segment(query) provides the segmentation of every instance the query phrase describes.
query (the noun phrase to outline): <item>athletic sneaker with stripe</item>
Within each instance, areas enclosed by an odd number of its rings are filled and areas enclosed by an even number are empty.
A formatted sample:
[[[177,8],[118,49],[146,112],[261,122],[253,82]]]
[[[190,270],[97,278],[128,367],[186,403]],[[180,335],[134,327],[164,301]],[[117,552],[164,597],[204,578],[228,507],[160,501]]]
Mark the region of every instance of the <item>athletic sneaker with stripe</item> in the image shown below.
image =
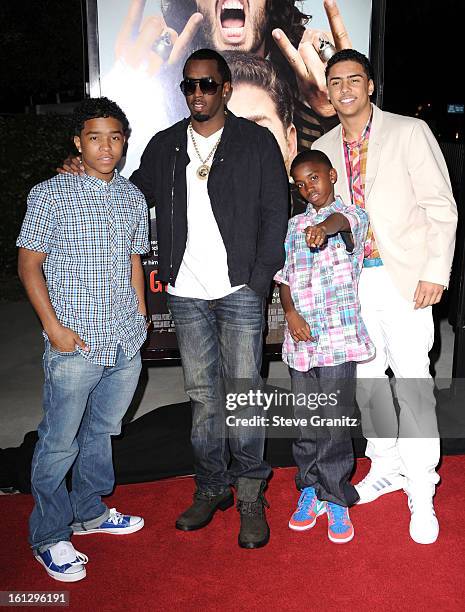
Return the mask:
[[[354,486],[360,498],[357,504],[362,504],[371,502],[375,500],[379,497],[385,494],[405,488],[406,479],[401,474],[383,474],[374,472],[370,470],[366,477]]]
[[[433,485],[414,486],[410,482],[406,491],[408,498],[408,504],[411,514],[409,530],[411,538],[417,543],[422,544],[432,544],[437,540],[439,533],[439,524],[434,510],[433,499],[435,488]]]
[[[325,504],[317,499],[314,487],[307,487],[303,489],[298,501],[298,505],[296,510],[289,521],[289,527],[294,530],[301,531],[311,529],[315,524],[318,516],[326,512]]]

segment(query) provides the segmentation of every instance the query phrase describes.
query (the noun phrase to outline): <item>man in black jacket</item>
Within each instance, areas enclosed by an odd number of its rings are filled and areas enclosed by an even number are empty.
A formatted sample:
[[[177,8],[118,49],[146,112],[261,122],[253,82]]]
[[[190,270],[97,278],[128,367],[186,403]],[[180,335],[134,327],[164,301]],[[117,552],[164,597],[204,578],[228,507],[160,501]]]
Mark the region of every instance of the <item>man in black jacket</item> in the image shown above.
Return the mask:
[[[256,389],[260,383],[265,302],[273,275],[283,264],[288,205],[288,179],[280,150],[272,133],[250,121],[236,117],[225,108],[232,88],[230,71],[223,57],[214,51],[205,49],[194,52],[186,62],[181,85],[191,116],[154,136],[143,154],[140,167],[130,179],[144,194],[150,206],[156,205],[159,267],[159,279],[168,283],[168,304],[174,319],[184,372],[186,391],[192,402],[193,420],[191,439],[194,452],[197,488],[193,504],[177,519],[176,528],[186,531],[200,529],[209,523],[217,509],[225,510],[234,504],[230,485],[236,485],[241,521],[239,545],[246,548],[257,548],[268,543],[269,531],[264,511],[265,499],[263,493],[270,470],[263,458],[265,429],[251,424],[264,421],[250,418],[266,416],[260,407],[249,402],[234,413],[225,411],[225,392]],[[234,396],[228,394],[229,408]],[[227,419],[231,414],[243,419]]]

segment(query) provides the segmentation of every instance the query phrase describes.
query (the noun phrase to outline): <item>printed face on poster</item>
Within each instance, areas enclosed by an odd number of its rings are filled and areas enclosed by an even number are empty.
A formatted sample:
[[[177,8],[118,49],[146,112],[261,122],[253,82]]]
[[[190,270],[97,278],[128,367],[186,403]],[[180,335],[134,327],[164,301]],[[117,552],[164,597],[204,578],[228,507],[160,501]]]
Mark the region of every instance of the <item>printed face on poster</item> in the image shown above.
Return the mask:
[[[131,127],[128,149],[121,171],[127,178],[138,167],[141,154],[152,136],[189,114],[179,86],[186,57],[197,48],[213,47],[226,57],[233,74],[233,92],[227,107],[234,113],[256,121],[273,131],[288,169],[297,151],[310,147],[314,140],[338,123],[323,91],[324,85],[324,53],[317,53],[335,40],[331,32],[347,31],[347,36],[336,47],[353,47],[369,56],[372,13],[372,0],[341,0],[325,7],[322,0],[120,0],[88,0],[89,15],[95,15],[97,23],[89,23],[89,32],[98,32],[98,39],[90,42],[90,53],[98,52],[98,63],[90,56],[91,66],[99,66],[90,73],[91,96],[104,95],[116,101],[127,114]],[[148,287],[148,303],[154,325],[148,344],[148,351],[168,351],[177,349],[174,327],[166,305],[164,286],[156,280],[157,246],[154,221],[152,221],[152,255],[144,261]],[[275,349],[282,340],[284,320],[277,290],[270,298],[266,344]],[[302,203],[292,202],[290,214],[302,211]],[[256,66],[251,56],[263,57]]]

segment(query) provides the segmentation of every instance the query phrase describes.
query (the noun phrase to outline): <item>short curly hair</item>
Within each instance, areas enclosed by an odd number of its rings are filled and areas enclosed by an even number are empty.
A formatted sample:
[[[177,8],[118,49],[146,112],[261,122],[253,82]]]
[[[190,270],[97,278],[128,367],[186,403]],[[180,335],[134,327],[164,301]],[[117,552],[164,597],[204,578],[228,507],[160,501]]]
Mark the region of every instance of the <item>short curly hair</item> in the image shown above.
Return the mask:
[[[75,107],[73,114],[73,135],[80,136],[81,132],[84,128],[84,125],[87,120],[99,118],[113,118],[117,120],[121,123],[125,135],[129,130],[129,123],[125,114],[119,106],[114,102],[105,97],[98,98],[90,98],[85,100]]]
[[[296,5],[296,0],[266,0],[265,14],[267,19],[265,38],[265,54],[273,63],[280,77],[285,79],[292,86],[296,86],[295,74],[271,35],[274,28],[281,28],[295,47],[299,45],[305,30],[305,25],[310,21],[311,16],[302,12]],[[197,12],[197,5],[196,0],[161,0],[162,13],[168,25],[180,33],[193,13]],[[191,51],[197,48],[207,46],[202,40],[201,28],[196,37]]]

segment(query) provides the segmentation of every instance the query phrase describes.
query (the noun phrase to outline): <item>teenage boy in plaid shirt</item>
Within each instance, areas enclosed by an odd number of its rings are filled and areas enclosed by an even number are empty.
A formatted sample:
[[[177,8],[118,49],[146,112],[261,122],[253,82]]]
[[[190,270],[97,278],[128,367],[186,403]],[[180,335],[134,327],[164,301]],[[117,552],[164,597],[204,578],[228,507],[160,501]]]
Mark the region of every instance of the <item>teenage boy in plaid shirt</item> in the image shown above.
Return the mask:
[[[293,451],[298,470],[296,484],[301,493],[296,510],[289,521],[289,528],[300,531],[312,528],[320,514],[328,514],[328,538],[335,543],[346,543],[354,537],[354,531],[347,508],[358,500],[358,494],[349,481],[354,459],[350,427],[354,404],[356,362],[371,358],[375,351],[361,317],[357,293],[357,286],[363,259],[363,249],[369,221],[364,210],[354,205],[346,205],[333,193],[337,174],[325,153],[311,150],[300,153],[291,164],[291,174],[301,195],[308,203],[306,212],[290,219],[285,245],[286,261],[284,268],[274,277],[280,284],[280,295],[287,322],[282,354],[284,362],[288,364],[295,398],[317,392],[331,398],[326,406],[321,405],[316,413],[297,400],[294,407],[295,417],[300,420],[299,438],[294,442]],[[319,418],[310,422],[312,415]]]
[[[110,494],[114,485],[111,444],[111,435],[120,434],[121,422],[136,389],[141,367],[140,348],[146,337],[146,310],[144,296],[144,279],[140,256],[149,250],[147,207],[142,193],[114,169],[122,157],[128,126],[126,116],[116,104],[104,98],[86,100],[75,110],[75,144],[81,153],[85,171],[83,176],[59,175],[34,187],[29,195],[27,211],[17,243],[19,250],[19,274],[32,304],[42,323],[45,341],[44,366],[44,417],[38,428],[39,437],[32,462],[31,481],[35,505],[30,518],[30,541],[35,557],[55,580],[67,582],[79,581],[86,576],[87,557],[76,551],[70,541],[71,536],[97,533],[126,534],[138,531],[145,524],[141,517],[125,515],[106,507],[100,496]],[[72,467],[72,490],[68,493],[66,476]]]

